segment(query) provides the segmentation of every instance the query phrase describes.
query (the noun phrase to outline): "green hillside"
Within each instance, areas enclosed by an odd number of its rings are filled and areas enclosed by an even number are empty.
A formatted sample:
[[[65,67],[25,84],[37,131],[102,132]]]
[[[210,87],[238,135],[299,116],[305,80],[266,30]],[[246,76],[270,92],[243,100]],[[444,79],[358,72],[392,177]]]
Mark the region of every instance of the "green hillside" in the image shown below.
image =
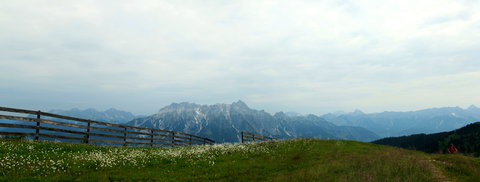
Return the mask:
[[[0,140],[0,181],[290,181],[441,181],[475,181],[480,179],[480,159],[461,155],[433,155],[420,152],[373,144],[351,141],[308,139],[297,139],[265,143],[245,144],[226,144],[210,146],[199,146],[172,148],[132,147],[104,147],[81,144],[72,144],[43,142]]]
[[[418,134],[407,136],[386,138],[375,141],[372,143],[378,144],[394,146],[403,148],[410,149],[418,150],[430,153],[448,153],[447,149],[451,143],[455,145],[461,153],[468,155],[479,157],[480,155],[480,122],[476,122],[463,127],[453,131],[430,134]]]

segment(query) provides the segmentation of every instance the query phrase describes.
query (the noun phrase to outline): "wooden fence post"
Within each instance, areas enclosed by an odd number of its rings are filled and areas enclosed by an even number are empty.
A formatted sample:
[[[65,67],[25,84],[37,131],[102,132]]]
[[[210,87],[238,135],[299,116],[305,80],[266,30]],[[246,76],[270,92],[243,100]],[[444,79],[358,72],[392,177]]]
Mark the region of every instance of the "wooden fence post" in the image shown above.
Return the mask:
[[[190,134],[189,139],[189,145],[192,145],[192,136]]]
[[[153,147],[153,136],[154,132],[152,128],[151,133],[151,142],[150,146]]]
[[[176,143],[175,142],[175,134],[176,133],[172,132],[172,144]]]
[[[127,138],[127,129],[128,128],[124,127],[124,146],[127,146],[126,140]]]
[[[38,141],[39,139],[40,119],[41,111],[39,111],[41,110],[37,111],[37,116],[36,125],[36,129],[35,140]]]
[[[90,129],[91,122],[89,119],[87,125],[87,130],[85,143],[89,144],[87,143],[89,143],[89,139]]]
[[[242,130],[241,135],[241,143],[244,143],[244,134]]]

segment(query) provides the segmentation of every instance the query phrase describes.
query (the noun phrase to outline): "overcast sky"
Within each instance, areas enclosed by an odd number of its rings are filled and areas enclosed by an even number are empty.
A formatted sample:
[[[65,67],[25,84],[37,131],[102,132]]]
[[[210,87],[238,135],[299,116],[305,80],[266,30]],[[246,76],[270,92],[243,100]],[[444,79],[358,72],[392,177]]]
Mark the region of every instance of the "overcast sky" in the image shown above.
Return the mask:
[[[341,110],[348,111],[359,109],[365,112],[404,111],[435,107],[480,105],[480,2],[467,0],[396,1],[360,0],[317,1],[309,0],[261,1],[188,0],[152,1],[90,0],[75,1],[43,0],[1,0],[0,8],[0,105],[39,110],[81,108],[107,109],[112,107],[140,114],[152,114],[172,102],[193,102],[201,104],[230,103],[241,99],[253,108],[270,112],[285,111],[320,114]]]

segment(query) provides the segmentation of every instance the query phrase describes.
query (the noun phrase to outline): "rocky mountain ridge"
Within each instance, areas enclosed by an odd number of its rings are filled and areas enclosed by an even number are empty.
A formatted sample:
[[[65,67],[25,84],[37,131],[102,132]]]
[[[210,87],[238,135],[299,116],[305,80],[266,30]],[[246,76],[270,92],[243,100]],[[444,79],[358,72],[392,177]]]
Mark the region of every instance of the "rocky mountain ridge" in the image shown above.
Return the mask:
[[[135,126],[156,128],[160,129],[178,131],[202,136],[210,138],[214,140],[218,143],[229,142],[239,142],[240,131],[247,131],[277,138],[314,137],[333,139],[343,139],[365,141],[371,141],[379,138],[376,134],[360,127],[337,126],[315,115],[299,116],[290,116],[281,112],[272,115],[266,112],[249,108],[243,101],[238,101],[231,104],[225,104],[203,105],[185,102],[181,103],[174,103],[161,109],[158,113],[144,118],[135,119],[126,124]]]

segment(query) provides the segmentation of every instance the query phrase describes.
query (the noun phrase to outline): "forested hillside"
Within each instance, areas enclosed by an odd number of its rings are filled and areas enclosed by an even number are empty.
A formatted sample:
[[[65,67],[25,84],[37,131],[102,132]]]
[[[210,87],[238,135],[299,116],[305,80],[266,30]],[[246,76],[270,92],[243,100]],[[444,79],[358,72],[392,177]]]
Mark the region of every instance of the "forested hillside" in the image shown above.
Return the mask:
[[[413,149],[427,152],[432,153],[446,153],[447,149],[450,144],[454,144],[458,149],[460,153],[477,156],[480,156],[480,122],[476,122],[456,130],[448,132],[444,132],[432,134],[417,134],[408,136],[398,137],[393,137],[381,139],[372,143],[379,144],[395,146],[408,149]]]

